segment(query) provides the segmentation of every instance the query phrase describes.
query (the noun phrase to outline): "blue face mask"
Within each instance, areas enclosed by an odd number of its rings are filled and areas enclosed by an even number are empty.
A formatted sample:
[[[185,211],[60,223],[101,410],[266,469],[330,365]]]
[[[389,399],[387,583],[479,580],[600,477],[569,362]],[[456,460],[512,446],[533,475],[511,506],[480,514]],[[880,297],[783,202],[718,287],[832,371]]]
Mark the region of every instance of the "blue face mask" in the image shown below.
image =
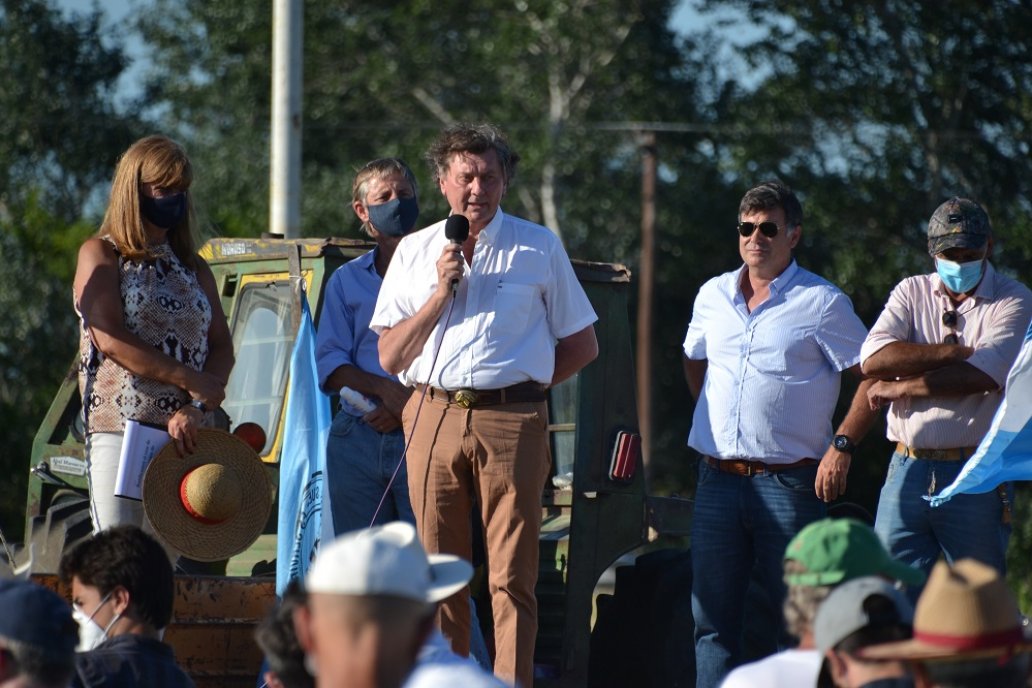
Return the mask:
[[[975,288],[978,284],[982,276],[984,267],[984,259],[961,263],[935,258],[937,272],[946,287],[955,294],[965,293]]]
[[[400,237],[405,235],[413,229],[419,214],[418,201],[413,197],[400,197],[383,204],[366,206],[370,221],[374,229],[385,235],[393,237]]]
[[[178,225],[187,212],[187,201],[185,192],[178,192],[158,198],[151,198],[144,195],[140,195],[140,203],[141,211],[145,219],[156,227],[168,230]]]

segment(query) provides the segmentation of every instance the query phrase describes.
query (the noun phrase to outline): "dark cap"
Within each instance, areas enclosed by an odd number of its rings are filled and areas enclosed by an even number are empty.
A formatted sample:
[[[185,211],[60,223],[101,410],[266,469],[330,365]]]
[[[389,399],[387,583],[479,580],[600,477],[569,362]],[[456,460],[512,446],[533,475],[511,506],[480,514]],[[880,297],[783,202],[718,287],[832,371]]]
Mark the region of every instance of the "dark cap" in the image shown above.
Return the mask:
[[[928,253],[934,256],[950,248],[981,248],[985,246],[992,233],[990,222],[986,211],[977,203],[968,199],[953,197],[938,207],[930,219],[927,232],[928,240]]]
[[[64,600],[51,590],[30,582],[14,580],[0,580],[0,636],[58,655],[73,655],[78,642],[78,627],[72,616],[72,610]]]

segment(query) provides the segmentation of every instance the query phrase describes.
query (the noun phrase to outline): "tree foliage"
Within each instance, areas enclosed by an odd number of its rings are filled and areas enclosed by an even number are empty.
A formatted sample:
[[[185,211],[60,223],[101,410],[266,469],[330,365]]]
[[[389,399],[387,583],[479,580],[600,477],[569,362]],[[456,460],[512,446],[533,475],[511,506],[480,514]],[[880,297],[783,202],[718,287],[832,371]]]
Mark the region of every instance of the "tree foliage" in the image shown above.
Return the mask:
[[[120,44],[102,33],[100,12],[66,18],[53,3],[43,0],[1,0],[0,5],[0,62],[5,68],[0,85],[0,175],[0,207],[16,205],[35,192],[56,216],[70,223],[80,217],[86,199],[113,166],[115,157],[132,139],[134,120],[116,112],[113,104],[116,81],[128,64]]]
[[[104,35],[100,12],[67,17],[49,0],[0,0],[0,62],[5,68],[0,84],[0,203],[0,295],[0,411],[0,442],[4,472],[12,478],[0,485],[0,523],[8,534],[20,531],[32,438],[77,349],[76,319],[72,308],[71,283],[78,245],[96,226],[84,217],[87,206],[113,168],[117,156],[131,141],[139,126],[133,114],[117,111],[112,103],[116,81],[127,65],[120,43]]]
[[[374,156],[400,155],[410,161],[423,181],[430,177],[418,160],[429,141],[445,123],[490,120],[508,130],[524,160],[505,207],[565,232],[568,224],[575,243],[586,242],[588,217],[568,211],[568,196],[598,186],[583,183],[583,176],[594,171],[588,159],[619,170],[612,161],[634,145],[632,135],[600,131],[589,124],[686,112],[693,88],[668,22],[672,1],[602,2],[431,3],[421,0],[376,5],[358,2],[305,2],[303,120],[304,234],[339,234],[356,224],[347,203],[352,172]],[[222,232],[253,234],[266,223],[268,176],[267,146],[271,13],[269,3],[158,0],[159,10],[141,18],[142,30],[155,44],[156,65],[150,80],[150,98],[167,104],[165,120],[192,143],[209,212]],[[424,219],[440,217],[446,208],[435,189],[423,188]]]
[[[702,4],[709,9],[738,7],[763,34],[740,50],[750,68],[770,70],[770,75],[752,93],[737,93],[731,117],[754,130],[726,152],[735,166],[746,173],[767,161],[805,194],[809,230],[802,253],[820,260],[827,276],[848,287],[860,312],[869,317],[881,307],[887,286],[905,274],[929,269],[922,239],[930,212],[951,194],[976,198],[990,210],[996,230],[997,262],[1023,273],[1028,269],[1032,178],[1027,135],[1032,66],[1027,57],[1032,37],[1032,10],[1027,3],[953,1],[943,5],[904,0],[857,4],[841,0],[784,3],[749,0],[707,1]],[[788,136],[769,136],[773,122]]]

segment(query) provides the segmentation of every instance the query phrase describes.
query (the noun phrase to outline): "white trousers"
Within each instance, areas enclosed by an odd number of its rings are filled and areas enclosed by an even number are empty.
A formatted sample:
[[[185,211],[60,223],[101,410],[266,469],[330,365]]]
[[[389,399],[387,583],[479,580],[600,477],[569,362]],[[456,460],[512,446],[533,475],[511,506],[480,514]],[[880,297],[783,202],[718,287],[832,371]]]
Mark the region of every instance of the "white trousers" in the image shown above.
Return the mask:
[[[86,437],[86,454],[90,499],[90,510],[94,533],[117,525],[134,525],[140,527],[159,541],[169,555],[170,561],[175,562],[179,556],[156,532],[146,516],[142,501],[120,497],[114,493],[124,433],[93,432]]]

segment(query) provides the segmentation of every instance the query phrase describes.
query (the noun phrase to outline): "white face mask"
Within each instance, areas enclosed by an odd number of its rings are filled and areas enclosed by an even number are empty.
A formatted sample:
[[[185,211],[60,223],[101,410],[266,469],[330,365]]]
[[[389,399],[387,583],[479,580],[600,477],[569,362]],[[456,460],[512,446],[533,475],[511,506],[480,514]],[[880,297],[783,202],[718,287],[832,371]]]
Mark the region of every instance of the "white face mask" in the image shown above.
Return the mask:
[[[117,613],[105,628],[101,628],[93,619],[96,614],[111,597],[111,593],[104,597],[91,614],[87,616],[80,607],[74,605],[72,615],[79,628],[79,643],[76,649],[78,653],[92,650],[105,640],[110,629],[122,615]]]

